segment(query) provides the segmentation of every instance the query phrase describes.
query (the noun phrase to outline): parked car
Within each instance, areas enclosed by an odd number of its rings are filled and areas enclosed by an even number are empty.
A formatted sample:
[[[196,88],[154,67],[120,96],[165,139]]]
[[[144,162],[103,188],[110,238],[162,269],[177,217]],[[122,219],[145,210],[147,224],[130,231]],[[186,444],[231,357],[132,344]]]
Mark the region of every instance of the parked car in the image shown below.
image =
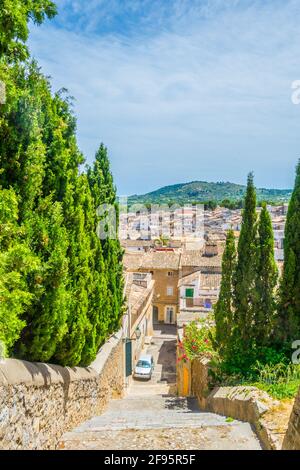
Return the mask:
[[[151,379],[152,374],[154,367],[154,363],[153,356],[151,355],[141,355],[135,367],[134,372],[134,378],[147,379]]]

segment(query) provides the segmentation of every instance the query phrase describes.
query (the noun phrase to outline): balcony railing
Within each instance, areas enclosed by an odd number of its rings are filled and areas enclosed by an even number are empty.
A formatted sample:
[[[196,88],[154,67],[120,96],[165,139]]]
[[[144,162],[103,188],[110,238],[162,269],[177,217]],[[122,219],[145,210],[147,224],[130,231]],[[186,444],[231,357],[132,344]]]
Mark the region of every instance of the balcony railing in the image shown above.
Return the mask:
[[[213,304],[212,300],[208,301],[208,300],[202,297],[181,297],[180,306],[182,308],[194,308],[194,307],[211,309]]]
[[[132,282],[137,285],[139,285],[147,288],[152,280],[152,275],[149,273],[144,273],[134,272],[136,273],[132,273]]]

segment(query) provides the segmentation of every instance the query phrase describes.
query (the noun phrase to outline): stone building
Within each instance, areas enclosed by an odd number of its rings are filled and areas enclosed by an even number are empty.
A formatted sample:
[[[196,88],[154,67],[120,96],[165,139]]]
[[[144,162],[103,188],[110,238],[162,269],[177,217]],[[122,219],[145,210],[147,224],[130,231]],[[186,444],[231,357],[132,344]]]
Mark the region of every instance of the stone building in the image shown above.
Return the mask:
[[[125,269],[129,272],[139,272],[150,273],[155,282],[154,293],[152,302],[153,308],[153,323],[160,322],[169,324],[177,323],[179,313],[182,320],[184,311],[192,318],[199,313],[209,312],[218,298],[221,279],[221,270],[223,245],[212,242],[208,242],[202,250],[184,250],[177,252],[169,249],[152,251],[145,253],[137,254],[127,253],[124,258]],[[191,297],[186,298],[186,291]]]
[[[153,323],[160,322],[170,324],[176,323],[178,308],[178,285],[181,253],[170,250],[158,250],[140,255],[126,254],[124,258],[124,264],[127,271],[131,272],[136,271],[150,273],[155,283],[153,302]]]
[[[154,288],[155,282],[152,278],[151,274],[138,272],[130,272],[126,274],[125,292],[127,303],[127,312],[123,319],[123,324],[125,355],[125,373],[127,380],[131,375],[132,371],[145,344],[153,333],[153,320],[152,316],[153,310],[152,306],[154,293]]]

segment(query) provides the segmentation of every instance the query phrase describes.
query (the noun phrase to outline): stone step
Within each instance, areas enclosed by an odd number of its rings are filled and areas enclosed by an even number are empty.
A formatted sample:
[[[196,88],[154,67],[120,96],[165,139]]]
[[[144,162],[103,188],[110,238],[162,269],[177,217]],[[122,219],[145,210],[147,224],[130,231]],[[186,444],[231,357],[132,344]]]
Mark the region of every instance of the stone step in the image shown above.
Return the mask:
[[[257,450],[261,449],[260,443],[252,431],[249,423],[240,423],[235,426],[208,426],[197,428],[186,427],[170,429],[146,429],[134,430],[130,429],[113,431],[109,429],[97,432],[93,431],[88,431],[80,433],[72,432],[64,435],[58,446],[59,449],[96,450],[140,450],[138,449],[150,450]]]
[[[237,421],[226,423],[226,417],[199,410],[197,400],[192,398],[182,398],[171,396],[156,396],[154,400],[152,395],[140,397],[129,396],[122,400],[112,400],[107,410],[102,415],[94,417],[77,428],[73,431],[80,433],[88,431],[93,431],[97,432],[109,429],[114,431],[126,429],[148,429],[194,427],[233,425],[237,424]]]

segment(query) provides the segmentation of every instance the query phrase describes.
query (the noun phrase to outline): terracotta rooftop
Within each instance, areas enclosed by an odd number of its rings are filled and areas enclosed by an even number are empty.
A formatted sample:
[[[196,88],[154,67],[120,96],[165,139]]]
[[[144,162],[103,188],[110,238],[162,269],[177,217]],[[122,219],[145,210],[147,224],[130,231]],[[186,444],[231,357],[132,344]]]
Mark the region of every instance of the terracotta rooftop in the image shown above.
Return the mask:
[[[199,271],[197,271],[193,273],[188,275],[181,278],[178,283],[178,287],[190,285],[193,285],[196,280],[200,278],[201,274],[201,272]]]
[[[202,273],[201,276],[201,280],[200,284],[201,288],[216,289],[220,288],[221,280],[222,280],[222,276],[221,274],[209,273]]]
[[[137,270],[140,268],[142,259],[143,259],[144,253],[136,253],[132,254],[126,253],[123,258],[123,264],[125,269],[128,270]]]
[[[201,259],[203,256],[203,252],[200,250],[189,250],[183,252],[181,258],[181,265],[182,267],[189,266],[199,266],[201,261]]]
[[[179,269],[180,261],[180,257],[181,257],[180,253],[174,252],[155,251],[153,252],[145,253],[142,260],[142,268],[151,269],[171,269],[175,270]]]

